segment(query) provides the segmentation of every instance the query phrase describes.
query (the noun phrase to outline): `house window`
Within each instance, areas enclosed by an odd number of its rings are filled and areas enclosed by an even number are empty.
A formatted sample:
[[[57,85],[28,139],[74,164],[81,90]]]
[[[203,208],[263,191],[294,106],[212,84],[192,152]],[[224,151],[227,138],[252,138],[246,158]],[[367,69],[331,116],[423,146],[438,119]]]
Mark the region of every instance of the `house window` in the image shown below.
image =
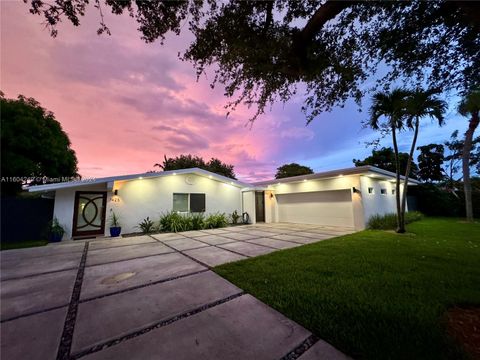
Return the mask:
[[[395,189],[392,189],[392,195],[395,195],[396,191]]]
[[[205,198],[205,194],[200,193],[196,194],[180,193],[173,193],[173,212],[205,212],[205,207],[206,209],[205,202],[206,204]]]
[[[368,193],[370,194],[374,194],[374,188],[373,187],[369,187],[368,189]]]
[[[190,194],[190,212],[205,212],[205,194]]]
[[[188,206],[188,200],[189,194],[178,193],[174,193],[173,196],[173,211],[178,212],[188,212],[189,207]]]
[[[387,189],[383,188],[382,187],[381,192],[382,195],[386,195],[387,193]]]

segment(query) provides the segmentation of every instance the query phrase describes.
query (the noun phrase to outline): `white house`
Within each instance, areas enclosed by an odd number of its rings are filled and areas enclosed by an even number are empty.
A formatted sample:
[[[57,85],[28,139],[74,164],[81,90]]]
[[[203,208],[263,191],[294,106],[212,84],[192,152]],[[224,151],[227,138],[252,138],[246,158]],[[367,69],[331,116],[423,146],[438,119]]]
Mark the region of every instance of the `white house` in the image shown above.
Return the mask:
[[[120,217],[123,233],[137,232],[137,224],[147,217],[156,221],[161,214],[169,211],[214,213],[219,212],[229,214],[236,210],[239,214],[248,213],[249,223],[264,222],[282,222],[303,223],[349,227],[360,230],[365,228],[367,222],[372,215],[395,212],[395,174],[372,166],[350,168],[249,184],[212,173],[198,168],[101,178],[88,181],[79,181],[33,186],[29,188],[29,192],[55,192],[54,215],[66,230],[65,238],[75,238],[108,235],[109,231],[108,219],[113,211]],[[416,180],[410,180],[408,184],[418,184]]]

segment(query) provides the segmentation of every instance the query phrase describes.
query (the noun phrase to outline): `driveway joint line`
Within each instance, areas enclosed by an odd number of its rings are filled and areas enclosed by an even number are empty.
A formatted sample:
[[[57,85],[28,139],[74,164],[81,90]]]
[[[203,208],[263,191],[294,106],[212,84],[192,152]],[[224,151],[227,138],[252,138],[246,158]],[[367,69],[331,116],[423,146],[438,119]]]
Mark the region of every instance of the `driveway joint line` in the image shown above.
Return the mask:
[[[157,322],[142,329],[102,343],[89,348],[72,355],[72,359],[77,359],[90,354],[100,351],[128,340],[145,334],[156,329],[167,326],[177,321],[184,319],[202,312],[219,305],[223,304],[239,297],[246,293],[242,291],[221,299],[203,305],[185,312],[178,314],[166,319]]]
[[[175,280],[183,278],[192,276],[206,272],[211,271],[210,269],[204,269],[190,273],[176,276],[156,281],[135,286],[105,294],[80,300],[79,303],[84,303],[111,296],[143,288]]]
[[[77,267],[70,267],[72,268],[67,268],[59,270],[56,270],[39,273],[32,274],[18,277],[9,278],[1,279],[1,282],[13,280],[19,280],[34,277],[44,275],[52,274],[65,271],[76,270],[79,268]]]
[[[151,236],[152,238],[173,250],[179,253],[193,261],[205,267],[207,267],[207,269],[212,269],[212,267],[202,262],[187,254],[183,251],[176,249],[164,242]],[[148,236],[150,236],[149,234]]]
[[[15,316],[10,318],[2,319],[0,323],[1,324],[12,321],[22,318],[40,314],[54,310],[57,310],[64,307],[70,305],[67,303],[64,304],[60,305],[40,310]]]
[[[163,253],[146,255],[138,256],[130,258],[123,259],[119,260],[109,261],[96,264],[86,265],[87,268],[104,265],[109,264],[132,260],[145,258],[149,257],[156,256],[171,254],[174,252],[172,251],[168,251],[170,252]]]
[[[313,345],[319,341],[319,339],[316,335],[312,334],[309,336],[303,341],[288,353],[281,358],[279,359],[282,360],[292,360],[297,359],[313,346]]]
[[[83,281],[86,260],[89,246],[88,240],[85,244],[83,253],[80,262],[72,293],[71,300],[69,304],[60,343],[59,345],[56,360],[65,360],[70,359],[70,354],[74,330],[78,309],[81,289]]]
[[[215,244],[210,244],[206,242],[200,240],[196,240],[198,241],[208,245],[211,246],[215,247],[222,250],[231,252],[238,255],[245,257],[250,258],[251,256],[244,254],[241,253],[233,250],[223,248],[218,245],[222,245],[222,244],[217,245]],[[194,238],[190,238],[190,239],[195,240]],[[200,248],[204,248],[206,247],[202,247]],[[194,249],[190,249],[188,250],[192,250]],[[227,244],[229,243],[224,243]]]

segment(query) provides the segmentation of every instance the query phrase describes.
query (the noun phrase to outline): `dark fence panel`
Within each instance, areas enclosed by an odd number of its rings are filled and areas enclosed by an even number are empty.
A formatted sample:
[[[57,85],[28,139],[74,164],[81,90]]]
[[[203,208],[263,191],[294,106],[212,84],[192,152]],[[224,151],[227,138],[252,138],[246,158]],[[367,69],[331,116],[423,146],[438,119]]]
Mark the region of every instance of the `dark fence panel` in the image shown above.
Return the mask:
[[[46,231],[50,222],[53,217],[54,200],[43,198],[31,198],[1,197],[1,242],[11,242],[33,241],[46,239]]]

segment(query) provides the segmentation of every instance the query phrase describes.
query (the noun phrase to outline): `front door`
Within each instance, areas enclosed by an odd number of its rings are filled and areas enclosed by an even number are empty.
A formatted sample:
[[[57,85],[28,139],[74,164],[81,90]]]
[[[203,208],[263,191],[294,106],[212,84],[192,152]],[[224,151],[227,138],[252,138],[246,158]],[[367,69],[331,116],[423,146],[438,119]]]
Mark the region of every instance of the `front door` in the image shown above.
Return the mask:
[[[256,192],[255,195],[255,206],[256,218],[256,222],[265,222],[265,196],[263,191],[261,192]]]
[[[107,192],[95,192],[77,191],[75,195],[75,203],[72,235],[76,237],[96,235],[103,235],[105,230],[105,222],[106,204]]]

